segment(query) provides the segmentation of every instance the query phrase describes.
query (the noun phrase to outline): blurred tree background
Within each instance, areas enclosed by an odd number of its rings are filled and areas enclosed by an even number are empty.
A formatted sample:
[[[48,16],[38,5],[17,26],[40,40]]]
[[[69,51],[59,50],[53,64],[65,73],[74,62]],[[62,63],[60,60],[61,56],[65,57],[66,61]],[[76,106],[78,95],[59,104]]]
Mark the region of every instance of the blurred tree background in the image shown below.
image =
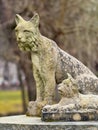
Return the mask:
[[[22,112],[27,110],[26,109],[27,100],[35,100],[36,96],[36,92],[34,79],[32,73],[32,64],[30,58],[30,54],[25,52],[21,52],[18,48],[16,42],[14,29],[16,25],[15,24],[15,14],[19,14],[23,17],[28,20],[29,19],[33,16],[34,12],[35,11],[39,13],[40,19],[40,30],[42,34],[49,38],[53,39],[58,45],[61,48],[70,54],[74,56],[84,63],[87,66],[97,75],[98,75],[98,41],[98,0],[15,0],[0,0],[0,85],[1,85],[0,89],[2,92],[6,86],[9,88],[8,90],[12,90],[14,84],[14,86],[18,86],[21,89],[23,109]],[[27,94],[26,95],[25,90],[27,90]],[[12,86],[10,89],[8,86]],[[13,67],[14,65],[14,69],[12,69]],[[15,68],[16,65],[16,70]],[[15,78],[12,77],[14,76]],[[13,79],[12,81],[10,80]]]

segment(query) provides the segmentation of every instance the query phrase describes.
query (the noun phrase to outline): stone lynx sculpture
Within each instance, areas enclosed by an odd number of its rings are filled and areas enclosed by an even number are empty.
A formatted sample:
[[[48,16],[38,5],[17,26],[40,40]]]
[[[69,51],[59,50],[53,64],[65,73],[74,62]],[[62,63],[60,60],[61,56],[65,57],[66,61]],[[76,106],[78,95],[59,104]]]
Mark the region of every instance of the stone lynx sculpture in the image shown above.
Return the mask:
[[[16,36],[20,50],[26,51],[30,51],[31,52],[31,56],[33,67],[33,74],[36,82],[37,96],[36,101],[34,102],[30,102],[28,108],[28,115],[40,115],[39,108],[41,109],[45,104],[53,104],[55,90],[55,86],[60,83],[65,79],[67,78],[67,73],[69,73],[77,82],[79,92],[80,92],[83,94],[93,93],[94,94],[98,93],[98,80],[97,78],[88,68],[75,58],[62,50],[58,47],[54,41],[43,36],[41,34],[39,30],[39,16],[36,12],[33,17],[29,21],[25,21],[20,15],[16,15],[16,23],[17,25],[15,29],[16,35]],[[37,110],[38,108],[38,112]]]
[[[89,94],[85,95],[80,93],[78,90],[78,88],[76,80],[74,79],[73,78],[70,74],[68,74],[68,78],[62,81],[63,82],[58,85],[58,90],[61,96],[61,99],[59,103],[58,104],[50,105],[46,105],[45,108],[44,106],[42,111],[43,115],[42,116],[44,121],[53,120],[58,120],[62,119],[67,121],[70,117],[70,120],[92,120],[96,119],[96,115],[98,120],[98,113],[97,115],[98,105],[98,95]],[[67,118],[66,119],[66,114],[67,116]],[[68,116],[67,113],[68,113],[69,113]]]
[[[98,109],[98,95],[89,94],[85,95],[80,93],[78,90],[77,82],[69,75],[67,79],[63,80],[62,83],[59,84],[59,86],[58,90],[62,98],[61,99],[59,103],[58,104],[50,105],[46,105],[43,109],[49,108],[54,109],[58,108],[58,107],[65,110],[69,110],[67,109],[71,110],[76,109],[74,110],[87,109],[91,108],[94,109]]]

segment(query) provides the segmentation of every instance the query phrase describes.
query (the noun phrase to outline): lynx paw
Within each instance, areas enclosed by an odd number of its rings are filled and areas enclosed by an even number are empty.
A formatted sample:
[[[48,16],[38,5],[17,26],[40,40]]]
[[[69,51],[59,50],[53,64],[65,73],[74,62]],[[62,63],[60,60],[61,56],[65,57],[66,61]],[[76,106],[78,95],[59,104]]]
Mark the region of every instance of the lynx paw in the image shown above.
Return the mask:
[[[42,111],[45,112],[57,112],[59,107],[59,105],[57,104],[53,105],[47,105],[44,107],[43,107]]]
[[[44,105],[45,107],[45,103],[43,102],[32,101],[30,102],[29,102],[26,115],[29,116],[41,116],[41,111],[43,107]]]

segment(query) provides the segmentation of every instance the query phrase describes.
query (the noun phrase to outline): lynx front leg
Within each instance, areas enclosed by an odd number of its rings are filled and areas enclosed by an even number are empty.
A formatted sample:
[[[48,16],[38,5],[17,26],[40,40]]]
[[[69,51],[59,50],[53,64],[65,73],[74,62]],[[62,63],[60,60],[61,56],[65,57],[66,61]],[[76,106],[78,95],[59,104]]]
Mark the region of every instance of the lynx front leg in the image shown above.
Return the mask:
[[[36,101],[41,102],[43,101],[44,97],[44,86],[43,81],[39,72],[36,68],[37,67],[33,66],[33,72],[36,83],[36,91],[37,91],[36,95],[37,93],[36,97]]]
[[[33,66],[33,72],[36,83],[36,88],[37,92],[36,97],[36,101],[33,101],[29,102],[28,106],[27,115],[30,116],[41,116],[41,110],[43,107],[44,105],[45,107],[46,102],[42,101],[44,100],[44,85],[41,77],[39,71],[35,68],[37,67]]]
[[[43,62],[43,68],[42,69],[44,80],[45,91],[44,96],[44,101],[48,103],[46,104],[50,104],[50,105],[54,103],[55,91],[56,84],[55,75],[56,68],[57,62],[57,57],[56,52],[52,47],[51,50],[48,51],[46,57],[45,58],[45,62],[46,60],[45,65]],[[54,58],[53,56],[54,54]]]
[[[50,71],[52,70],[48,71],[49,72],[45,74],[45,88],[44,101],[48,103],[46,104],[53,104],[54,100],[55,92],[55,88],[56,84],[55,79],[55,71],[54,70]]]

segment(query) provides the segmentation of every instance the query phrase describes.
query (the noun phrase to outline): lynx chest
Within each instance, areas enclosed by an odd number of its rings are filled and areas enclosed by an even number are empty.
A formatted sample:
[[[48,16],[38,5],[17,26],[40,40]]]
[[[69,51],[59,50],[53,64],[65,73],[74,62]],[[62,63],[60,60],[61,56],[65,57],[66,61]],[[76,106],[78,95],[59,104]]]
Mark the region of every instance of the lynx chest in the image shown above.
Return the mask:
[[[44,68],[43,66],[45,61],[44,62],[44,58],[42,59],[40,55],[32,54],[31,56],[33,65],[34,65],[39,72],[42,73],[42,72]]]

